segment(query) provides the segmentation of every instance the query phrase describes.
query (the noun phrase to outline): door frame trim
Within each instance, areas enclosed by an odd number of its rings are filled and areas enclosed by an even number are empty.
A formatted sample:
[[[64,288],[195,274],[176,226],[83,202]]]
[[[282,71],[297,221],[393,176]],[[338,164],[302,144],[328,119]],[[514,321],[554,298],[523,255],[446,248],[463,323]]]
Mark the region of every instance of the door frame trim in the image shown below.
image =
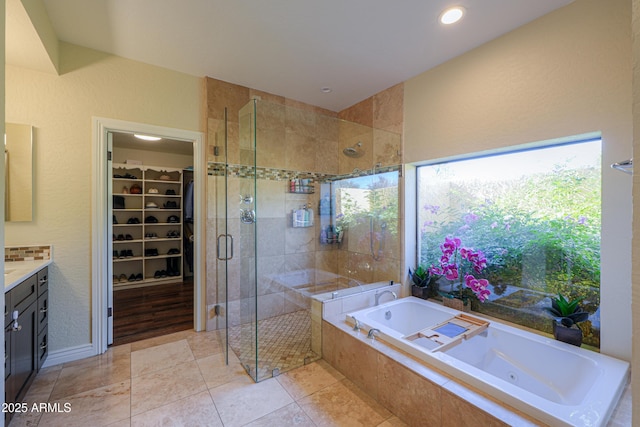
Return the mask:
[[[107,155],[107,133],[111,131],[116,132],[134,132],[161,136],[193,143],[194,207],[194,330],[199,331],[206,329],[206,287],[204,281],[206,277],[204,249],[205,240],[206,198],[206,172],[205,141],[203,132],[191,131],[100,117],[92,117],[93,134],[92,163],[92,186],[93,190],[92,205],[92,246],[91,263],[92,267],[91,304],[91,341],[94,354],[100,354],[107,350],[108,342],[108,330],[107,323],[109,267],[108,246],[109,239],[108,230],[107,200],[107,180],[111,178],[111,172],[108,168]]]

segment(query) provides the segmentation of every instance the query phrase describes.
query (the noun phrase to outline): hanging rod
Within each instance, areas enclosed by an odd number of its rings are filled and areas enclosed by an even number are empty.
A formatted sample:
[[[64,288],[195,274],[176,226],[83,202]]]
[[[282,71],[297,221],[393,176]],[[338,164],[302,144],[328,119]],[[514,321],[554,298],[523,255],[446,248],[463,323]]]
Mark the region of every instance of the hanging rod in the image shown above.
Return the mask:
[[[632,174],[633,172],[633,159],[629,159],[629,160],[613,163],[611,166],[612,168],[623,172],[628,174]]]

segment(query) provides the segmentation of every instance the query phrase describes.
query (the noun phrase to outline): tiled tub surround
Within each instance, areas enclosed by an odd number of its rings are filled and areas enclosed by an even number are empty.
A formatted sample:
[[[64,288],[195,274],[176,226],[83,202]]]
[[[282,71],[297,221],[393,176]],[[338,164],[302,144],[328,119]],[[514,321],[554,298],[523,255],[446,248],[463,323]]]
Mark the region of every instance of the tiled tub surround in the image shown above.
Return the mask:
[[[40,270],[53,262],[52,253],[52,247],[48,245],[46,246],[41,245],[39,246],[29,246],[11,247],[5,248],[5,269],[4,273],[5,287],[5,293],[14,287]]]
[[[431,330],[437,325],[448,322],[460,312],[435,303],[411,297],[378,306],[346,314],[347,321],[351,322],[354,317],[360,321],[364,329],[376,328],[380,330],[381,339],[436,367],[469,383],[523,411],[552,425],[559,425],[591,427],[601,426],[610,416],[628,380],[630,364],[611,357],[569,345],[494,321],[489,322],[486,330],[446,350],[436,351],[439,344],[430,339],[415,337],[419,332],[428,337],[438,333]]]
[[[336,310],[325,315],[322,325],[323,341],[322,346],[324,359],[410,426],[458,426],[462,425],[513,426],[543,426],[547,424],[522,412],[437,368],[384,341],[367,339],[367,327],[357,333],[344,319],[348,309],[339,314]],[[630,391],[628,385],[607,426],[629,425],[626,420],[630,420]]]

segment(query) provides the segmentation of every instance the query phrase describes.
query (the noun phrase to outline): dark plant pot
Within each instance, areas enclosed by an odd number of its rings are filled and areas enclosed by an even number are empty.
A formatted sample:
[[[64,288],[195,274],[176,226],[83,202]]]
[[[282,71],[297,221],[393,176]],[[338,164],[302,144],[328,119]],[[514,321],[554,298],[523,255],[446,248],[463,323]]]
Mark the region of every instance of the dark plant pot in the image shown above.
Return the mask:
[[[412,285],[412,296],[427,300],[426,299],[430,298],[431,290],[428,286],[422,287],[416,285]]]
[[[554,320],[552,320],[553,330],[553,334],[555,339],[566,343],[580,347],[582,343],[583,335],[582,330],[575,324],[571,327],[567,327],[561,324],[559,324]]]

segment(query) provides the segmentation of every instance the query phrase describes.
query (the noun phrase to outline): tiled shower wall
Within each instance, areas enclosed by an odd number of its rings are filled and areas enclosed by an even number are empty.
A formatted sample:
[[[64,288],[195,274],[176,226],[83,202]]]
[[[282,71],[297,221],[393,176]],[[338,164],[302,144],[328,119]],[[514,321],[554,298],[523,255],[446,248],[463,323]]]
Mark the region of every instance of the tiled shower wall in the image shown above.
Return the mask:
[[[256,246],[258,257],[256,262],[253,237],[249,232],[252,226],[241,224],[239,219],[240,195],[253,193],[251,180],[238,173],[228,178],[228,192],[231,202],[228,212],[229,233],[235,236],[236,256],[229,263],[230,283],[253,282],[253,265],[257,262],[259,297],[257,320],[306,308],[308,303],[293,291],[279,286],[271,279],[274,275],[299,270],[323,270],[354,278],[363,282],[400,279],[401,247],[400,237],[388,238],[382,259],[375,261],[371,256],[368,238],[362,238],[370,229],[348,231],[349,236],[341,246],[321,244],[319,238],[321,227],[328,225],[329,218],[319,216],[318,201],[328,186],[318,184],[321,178],[352,173],[354,169],[370,170],[375,162],[385,166],[401,164],[401,136],[379,130],[373,130],[370,126],[380,126],[395,133],[402,129],[402,86],[396,86],[341,113],[345,118],[360,123],[350,123],[337,119],[337,113],[251,89],[212,79],[207,79],[208,162],[222,162],[224,131],[228,134],[228,160],[230,164],[249,164],[253,153],[246,144],[249,135],[240,135],[241,129],[249,129],[246,125],[240,126],[239,112],[253,97],[259,97],[256,120],[258,148],[256,158],[259,169],[257,189],[257,217],[259,222]],[[216,236],[224,217],[216,204],[224,195],[218,178],[210,175],[208,184],[207,263],[207,305],[212,307],[220,296],[216,294]],[[229,320],[239,319],[253,291],[236,286],[229,286]],[[310,206],[315,211],[315,227],[292,228],[290,212],[304,204]],[[295,176],[302,177],[314,176],[315,194],[290,194],[288,179]],[[362,141],[365,155],[355,159],[344,156],[341,150]],[[215,329],[215,319],[209,316],[208,329]],[[228,127],[224,129],[224,107],[228,113]],[[218,156],[214,155],[214,146],[218,146]]]

